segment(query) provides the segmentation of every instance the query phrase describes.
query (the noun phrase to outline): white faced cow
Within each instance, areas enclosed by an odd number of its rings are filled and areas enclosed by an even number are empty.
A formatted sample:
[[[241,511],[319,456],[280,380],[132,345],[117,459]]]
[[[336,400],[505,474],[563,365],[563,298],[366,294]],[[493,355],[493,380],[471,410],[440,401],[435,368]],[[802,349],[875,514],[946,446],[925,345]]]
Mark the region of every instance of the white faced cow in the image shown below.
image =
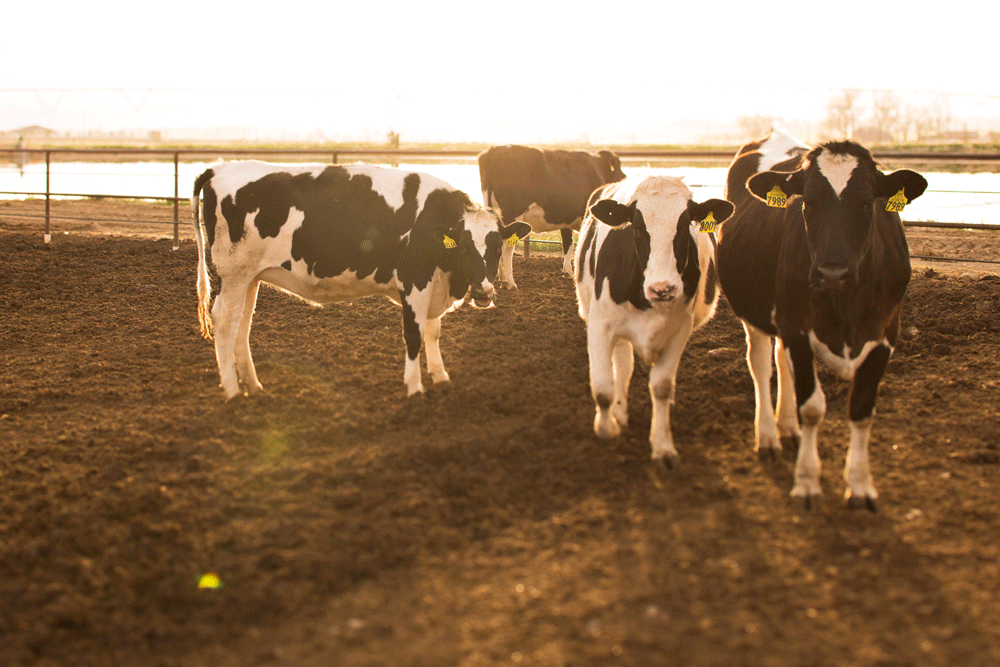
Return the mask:
[[[849,505],[877,509],[877,495],[869,469],[868,445],[878,387],[898,337],[901,305],[910,277],[908,247],[897,210],[923,193],[928,183],[921,175],[906,169],[883,175],[868,151],[854,142],[830,142],[803,154],[781,148],[791,145],[786,137],[775,134],[738,153],[728,172],[726,197],[736,205],[736,212],[722,227],[718,253],[720,283],[733,311],[743,320],[748,343],[747,361],[754,381],[757,407],[755,421],[756,447],[761,457],[774,457],[781,449],[781,439],[800,440],[792,495],[808,507],[821,497],[817,434],[827,406],[813,363],[817,356],[851,383],[848,401],[851,437],[845,472]],[[772,337],[780,339],[775,355],[779,377],[777,429],[770,395]],[[782,162],[772,156],[776,152],[789,158]]]
[[[435,383],[449,381],[438,346],[441,316],[462,302],[469,289],[475,306],[490,306],[495,292],[493,285],[504,240],[514,235],[525,236],[531,231],[526,224],[503,226],[493,211],[474,207],[466,194],[427,174],[376,166],[276,165],[254,161],[215,164],[196,179],[192,203],[199,253],[198,285],[199,315],[203,335],[210,338],[213,330],[221,383],[227,399],[241,393],[240,383],[251,394],[261,389],[250,352],[249,333],[260,282],[265,282],[317,304],[381,294],[402,306],[406,354],[404,380],[409,396],[423,391],[418,358],[422,343],[426,344],[427,368]],[[222,285],[209,314],[210,289],[205,238]],[[204,197],[204,236],[198,213],[200,195]]]
[[[617,436],[628,421],[627,394],[633,367],[633,350],[650,366],[649,387],[654,406],[649,438],[655,462],[673,465],[677,458],[670,425],[670,405],[674,402],[676,370],[690,333],[713,315],[718,297],[714,259],[714,239],[708,231],[719,221],[725,220],[734,209],[729,202],[713,199],[700,204],[693,202],[691,192],[679,178],[635,175],[594,192],[583,226],[576,256],[576,284],[580,315],[587,323],[591,389],[596,406],[594,433],[605,438]]]
[[[625,179],[619,158],[612,152],[603,150],[593,154],[587,152],[546,149],[515,145],[494,146],[479,155],[478,160],[484,204],[500,209],[504,224],[520,219],[529,224],[534,232],[561,231],[564,260],[563,272],[572,278],[573,237],[572,230],[579,230],[589,197],[599,186]],[[504,247],[499,273],[501,283],[508,288],[516,288],[512,271],[513,243]]]

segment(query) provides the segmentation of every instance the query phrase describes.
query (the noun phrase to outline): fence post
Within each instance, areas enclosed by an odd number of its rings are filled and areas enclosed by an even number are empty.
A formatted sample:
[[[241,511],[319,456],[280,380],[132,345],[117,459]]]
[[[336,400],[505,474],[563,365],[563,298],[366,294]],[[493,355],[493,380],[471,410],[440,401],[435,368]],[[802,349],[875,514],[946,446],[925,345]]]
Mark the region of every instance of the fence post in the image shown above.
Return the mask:
[[[173,250],[179,250],[179,152],[174,152],[174,179],[175,183],[174,198],[174,233]]]
[[[332,156],[332,164],[337,164],[338,162],[338,153],[333,151]]]
[[[51,243],[50,218],[50,163],[51,151],[47,150],[46,153],[46,189],[45,212],[45,230],[43,238],[45,244]]]

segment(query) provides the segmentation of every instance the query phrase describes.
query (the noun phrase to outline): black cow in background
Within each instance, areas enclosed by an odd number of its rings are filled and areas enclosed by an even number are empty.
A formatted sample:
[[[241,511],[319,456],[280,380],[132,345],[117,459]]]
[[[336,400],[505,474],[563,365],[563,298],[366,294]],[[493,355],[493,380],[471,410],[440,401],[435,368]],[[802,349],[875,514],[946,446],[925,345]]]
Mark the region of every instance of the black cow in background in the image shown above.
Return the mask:
[[[877,495],[869,469],[868,446],[878,387],[898,338],[901,306],[911,273],[907,244],[898,211],[925,191],[928,182],[910,169],[883,175],[868,150],[851,141],[826,143],[801,156],[787,137],[774,133],[754,146],[739,151],[729,170],[725,196],[737,209],[721,228],[718,250],[719,281],[732,308],[745,325],[748,344],[748,363],[754,381],[757,405],[755,424],[756,448],[761,456],[774,456],[782,447],[777,433],[794,441],[800,439],[792,495],[809,507],[821,496],[817,433],[827,408],[814,365],[817,356],[851,384],[849,395],[850,446],[845,469],[847,502],[876,511]],[[778,429],[770,402],[771,338],[780,339],[775,356],[779,370]],[[761,172],[760,164],[774,165]]]
[[[504,225],[520,219],[529,224],[534,232],[561,231],[564,260],[563,272],[572,278],[572,259],[574,252],[572,230],[579,230],[590,195],[600,186],[625,179],[619,159],[613,152],[602,150],[595,154],[579,151],[541,149],[516,145],[494,146],[478,156],[484,204],[499,209]],[[500,283],[509,288],[516,288],[512,268],[513,244],[505,247],[501,259],[499,274]]]

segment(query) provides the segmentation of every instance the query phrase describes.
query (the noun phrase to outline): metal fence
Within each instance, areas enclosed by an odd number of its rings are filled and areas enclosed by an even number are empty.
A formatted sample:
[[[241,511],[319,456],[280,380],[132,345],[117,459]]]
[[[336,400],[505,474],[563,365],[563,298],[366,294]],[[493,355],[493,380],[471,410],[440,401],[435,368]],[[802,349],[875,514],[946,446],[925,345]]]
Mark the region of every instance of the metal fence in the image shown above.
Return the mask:
[[[63,148],[56,149],[0,148],[0,157],[9,156],[4,162],[20,166],[45,160],[45,192],[0,191],[2,195],[45,197],[44,232],[45,243],[51,241],[51,222],[54,217],[51,212],[51,200],[55,197],[145,200],[172,202],[174,250],[179,247],[180,203],[189,199],[180,195],[180,161],[193,161],[198,158],[214,160],[223,157],[251,157],[280,158],[293,161],[308,158],[338,164],[341,159],[357,160],[363,158],[384,163],[396,163],[407,160],[457,161],[475,159],[481,151],[468,149],[321,148],[309,149],[244,148],[236,149],[219,147],[207,149]],[[51,189],[53,156],[69,156],[91,162],[104,161],[173,161],[173,197],[154,196],[143,193],[120,195],[92,192],[78,193],[56,192]],[[1000,170],[1000,153],[903,151],[876,151],[872,153],[879,162],[895,165],[981,166]],[[732,158],[734,150],[666,150],[636,149],[615,151],[624,162],[705,163],[727,165]],[[1000,230],[1000,225],[925,221],[903,221],[905,226],[969,229]],[[532,240],[533,243],[560,243]]]

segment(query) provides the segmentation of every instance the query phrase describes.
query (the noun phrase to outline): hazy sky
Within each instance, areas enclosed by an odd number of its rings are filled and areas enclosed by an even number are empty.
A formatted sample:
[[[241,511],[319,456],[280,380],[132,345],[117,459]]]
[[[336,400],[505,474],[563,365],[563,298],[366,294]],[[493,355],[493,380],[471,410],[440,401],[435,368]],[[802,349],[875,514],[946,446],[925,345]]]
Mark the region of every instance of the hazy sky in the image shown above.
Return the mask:
[[[542,0],[417,2],[231,3],[182,0],[164,3],[54,1],[48,3],[20,2],[3,10],[4,73],[0,78],[0,130],[35,122],[58,129],[214,125],[250,125],[334,133],[364,126],[378,133],[391,126],[404,133],[451,132],[458,139],[501,133],[563,132],[649,126],[681,118],[729,119],[756,114],[790,118],[822,115],[824,101],[843,88],[959,93],[956,114],[997,115],[1000,80],[995,74],[995,24],[1000,11],[989,3],[960,0],[943,4],[841,0],[837,2],[659,2],[624,0],[601,3],[546,2]]]

